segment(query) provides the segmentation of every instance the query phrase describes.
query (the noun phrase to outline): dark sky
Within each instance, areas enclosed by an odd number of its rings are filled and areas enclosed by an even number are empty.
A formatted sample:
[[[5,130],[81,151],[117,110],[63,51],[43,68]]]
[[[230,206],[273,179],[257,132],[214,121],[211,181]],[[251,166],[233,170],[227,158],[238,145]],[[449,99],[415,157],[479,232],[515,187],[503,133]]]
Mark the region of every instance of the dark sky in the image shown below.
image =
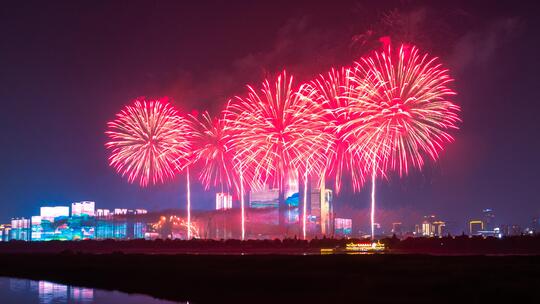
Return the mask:
[[[540,162],[537,155],[540,145],[538,54],[540,38],[539,11],[532,1],[452,1],[450,5],[437,1],[422,2],[414,1],[324,1],[166,1],[12,1],[0,10],[0,100],[1,104],[0,135],[0,221],[6,221],[13,216],[29,216],[38,213],[38,207],[47,204],[65,204],[79,200],[95,200],[99,208],[144,207],[153,210],[184,207],[183,175],[166,184],[143,189],[128,183],[108,167],[104,132],[106,124],[125,105],[138,96],[170,96],[183,112],[209,110],[214,113],[220,111],[228,98],[245,92],[245,84],[258,84],[264,77],[278,73],[285,68],[303,82],[333,66],[347,65],[378,46],[378,37],[390,36],[394,44],[402,42],[411,43],[439,58],[455,79],[453,87],[459,94],[454,101],[462,107],[460,129],[437,163],[431,163],[421,172],[416,171],[404,178],[391,177],[378,183],[381,221],[399,219],[411,222],[421,215],[433,213],[462,225],[469,218],[478,216],[484,207],[494,208],[499,222],[527,225],[532,217],[540,215],[539,172]],[[358,209],[363,213],[368,206],[367,192],[354,195],[345,191],[336,201],[338,210]],[[205,193],[195,185],[195,208],[211,209],[213,193]]]

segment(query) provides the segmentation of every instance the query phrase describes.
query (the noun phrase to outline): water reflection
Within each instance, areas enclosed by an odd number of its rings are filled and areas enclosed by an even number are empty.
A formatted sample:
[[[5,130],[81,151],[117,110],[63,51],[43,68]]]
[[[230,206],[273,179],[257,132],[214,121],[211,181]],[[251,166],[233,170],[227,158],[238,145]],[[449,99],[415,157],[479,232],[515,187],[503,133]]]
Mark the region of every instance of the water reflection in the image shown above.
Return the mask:
[[[79,303],[83,304],[90,303],[102,304],[109,303],[136,304],[165,304],[174,302],[159,300],[143,295],[132,295],[115,291],[108,291],[96,289],[72,286],[45,281],[34,281],[30,280],[0,277],[0,302],[3,304],[21,303],[22,304],[31,303],[48,304],[66,304]],[[190,302],[183,302],[186,304]]]

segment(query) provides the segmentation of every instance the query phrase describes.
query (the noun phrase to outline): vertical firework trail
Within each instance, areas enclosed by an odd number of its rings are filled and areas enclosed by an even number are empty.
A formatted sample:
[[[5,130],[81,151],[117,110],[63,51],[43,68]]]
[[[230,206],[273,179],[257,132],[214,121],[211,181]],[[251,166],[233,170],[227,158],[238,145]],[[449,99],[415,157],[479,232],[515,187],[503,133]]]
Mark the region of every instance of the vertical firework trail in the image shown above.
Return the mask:
[[[394,53],[389,44],[384,50],[362,59],[355,64],[353,81],[355,85],[355,94],[351,109],[363,115],[351,121],[350,125],[360,125],[361,127],[352,129],[350,133],[355,140],[353,147],[354,153],[362,153],[371,157],[372,187],[372,199],[371,214],[372,236],[374,238],[375,208],[375,184],[378,173],[384,176],[388,170],[398,171],[400,176],[407,175],[410,166],[420,169],[424,166],[426,156],[435,161],[446,142],[451,142],[454,138],[446,131],[457,128],[459,107],[448,99],[456,93],[447,86],[452,80],[447,71],[437,63],[437,58],[429,58],[427,54],[420,55],[417,48],[403,45]]]
[[[371,232],[371,238],[374,239],[375,237],[375,230],[374,232],[375,226],[375,194],[376,184],[375,186],[376,178],[376,168],[374,165],[372,169],[371,184],[371,210],[370,214]]]
[[[190,180],[189,167],[186,167],[186,174],[187,194],[187,223],[188,227],[187,232],[187,238],[188,240],[191,239],[191,226],[192,228],[191,221],[191,212],[190,185]]]
[[[307,210],[307,197],[308,177],[308,172],[309,171],[305,170],[304,175],[304,184],[303,203],[303,210],[302,215],[303,213],[302,223],[303,239],[306,240],[306,230]]]
[[[245,240],[245,203],[244,201],[245,197],[244,190],[244,186],[243,171],[244,170],[240,169],[240,191],[241,211],[241,240]]]

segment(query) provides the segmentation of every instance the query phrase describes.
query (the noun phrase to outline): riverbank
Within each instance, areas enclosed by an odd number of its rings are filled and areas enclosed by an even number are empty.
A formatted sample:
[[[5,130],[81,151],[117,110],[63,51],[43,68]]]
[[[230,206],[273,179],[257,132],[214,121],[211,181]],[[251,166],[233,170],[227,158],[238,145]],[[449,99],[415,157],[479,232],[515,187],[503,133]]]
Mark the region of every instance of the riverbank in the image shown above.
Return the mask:
[[[530,300],[537,295],[535,287],[540,283],[540,256],[440,256],[418,255],[307,255],[207,255],[113,254],[89,254],[65,252],[61,254],[0,254],[0,276],[45,280],[72,285],[144,294],[163,299],[196,303],[340,303],[348,302],[403,303],[452,302],[482,303],[489,299],[511,301]]]

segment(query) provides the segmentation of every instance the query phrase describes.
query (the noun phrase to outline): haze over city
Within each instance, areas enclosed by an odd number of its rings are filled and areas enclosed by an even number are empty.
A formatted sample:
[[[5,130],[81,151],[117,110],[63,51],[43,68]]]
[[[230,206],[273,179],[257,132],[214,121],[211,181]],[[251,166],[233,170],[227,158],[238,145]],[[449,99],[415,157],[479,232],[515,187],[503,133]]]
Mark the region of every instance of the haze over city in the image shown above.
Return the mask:
[[[533,117],[537,111],[538,90],[534,89],[539,61],[533,60],[538,44],[538,22],[525,3],[457,2],[437,3],[389,1],[382,5],[344,1],[339,4],[307,5],[303,2],[260,4],[239,1],[234,3],[216,2],[179,7],[169,2],[140,2],[136,4],[98,2],[90,8],[81,9],[82,3],[33,3],[31,7],[18,4],[2,12],[1,98],[3,106],[2,158],[0,219],[6,221],[14,216],[36,213],[41,205],[66,204],[81,200],[92,200],[104,208],[125,207],[158,210],[184,207],[181,198],[185,191],[181,175],[169,183],[143,188],[126,182],[107,165],[105,127],[118,110],[138,96],[170,96],[182,113],[222,111],[228,99],[243,92],[246,84],[256,84],[285,68],[301,81],[308,80],[334,66],[341,66],[358,59],[378,43],[380,37],[388,36],[394,41],[410,41],[441,60],[455,80],[451,87],[459,94],[453,99],[461,108],[459,129],[437,162],[429,162],[422,171],[413,170],[403,179],[392,173],[389,180],[378,184],[379,210],[389,220],[413,220],[426,214],[435,214],[464,226],[468,219],[479,216],[482,209],[493,208],[501,222],[525,225],[540,212],[539,197],[533,185],[538,182],[537,137],[538,125]],[[367,214],[369,207],[369,186],[356,195],[345,182],[343,192],[335,198],[336,211],[354,209]],[[213,208],[214,193],[193,182],[193,210]]]

